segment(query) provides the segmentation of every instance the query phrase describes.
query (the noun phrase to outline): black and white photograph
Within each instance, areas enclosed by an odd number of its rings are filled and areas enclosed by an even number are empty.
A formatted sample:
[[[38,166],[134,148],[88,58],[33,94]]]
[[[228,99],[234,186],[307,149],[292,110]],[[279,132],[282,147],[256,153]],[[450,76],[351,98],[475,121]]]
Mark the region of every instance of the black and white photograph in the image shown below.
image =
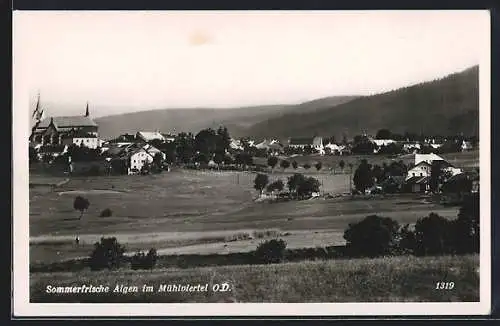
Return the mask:
[[[46,316],[234,315],[437,315],[488,314],[490,307],[490,15],[483,10],[362,11],[13,11],[13,155],[14,309],[18,314]]]

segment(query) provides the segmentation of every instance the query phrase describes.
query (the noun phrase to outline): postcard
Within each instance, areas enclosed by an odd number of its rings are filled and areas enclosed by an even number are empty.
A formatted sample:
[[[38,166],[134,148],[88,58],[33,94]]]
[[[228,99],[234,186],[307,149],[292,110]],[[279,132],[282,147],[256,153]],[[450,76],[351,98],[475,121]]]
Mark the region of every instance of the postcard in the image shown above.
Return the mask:
[[[365,11],[14,11],[13,16],[13,311],[16,316],[68,317],[73,316],[308,316],[479,315],[489,313],[491,300],[490,205],[490,18],[489,11]]]

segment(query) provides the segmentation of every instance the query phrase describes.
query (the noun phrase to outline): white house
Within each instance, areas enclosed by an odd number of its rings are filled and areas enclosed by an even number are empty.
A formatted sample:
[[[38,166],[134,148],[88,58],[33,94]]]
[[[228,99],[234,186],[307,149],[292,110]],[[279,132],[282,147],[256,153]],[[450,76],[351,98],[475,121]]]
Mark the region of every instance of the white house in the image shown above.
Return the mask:
[[[144,149],[142,148],[141,148],[129,153],[129,165],[128,174],[133,174],[134,170],[138,171],[142,171],[141,170],[146,163],[150,163],[149,164],[153,162],[154,157]]]
[[[236,150],[242,150],[244,149],[242,145],[240,140],[232,139],[231,138],[230,144],[230,148]]]
[[[417,177],[427,177],[431,175],[431,164],[426,161],[420,161],[419,163],[412,168],[408,170],[407,175],[405,181],[409,180],[410,178]]]
[[[103,142],[103,141],[96,137],[74,136],[76,137],[68,137],[62,138],[62,144],[65,145],[69,145],[74,144],[78,146],[84,146],[93,149],[95,149],[102,146]]]
[[[342,154],[342,152],[345,148],[345,146],[344,145],[340,145],[332,143],[327,143],[329,144],[324,145],[324,150],[329,149],[332,154],[333,154],[337,153]]]
[[[145,131],[140,131],[136,133],[136,138],[141,140],[145,142],[149,142],[154,140],[158,140],[162,142],[165,142],[165,137],[158,131],[151,132]]]

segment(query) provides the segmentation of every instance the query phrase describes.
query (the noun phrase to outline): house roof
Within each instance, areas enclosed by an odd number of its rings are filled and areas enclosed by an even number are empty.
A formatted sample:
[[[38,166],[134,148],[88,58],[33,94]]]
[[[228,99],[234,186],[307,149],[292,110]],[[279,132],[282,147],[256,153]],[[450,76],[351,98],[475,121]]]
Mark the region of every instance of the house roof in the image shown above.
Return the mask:
[[[412,177],[405,182],[408,184],[425,184],[429,182],[430,178],[431,177],[425,176],[414,176],[416,177]]]
[[[57,117],[50,117],[43,120],[39,123],[36,129],[46,129],[50,124],[52,118],[56,127],[57,128],[67,128],[71,129],[71,127],[95,127],[99,126],[89,117],[83,116],[59,116]]]
[[[415,165],[422,161],[428,161],[443,160],[443,161],[445,160],[441,157],[433,153],[429,153],[431,154],[414,154],[414,161]]]
[[[156,131],[152,132],[144,131],[140,131],[136,134],[142,138],[147,141],[157,139],[164,140],[165,138],[161,133]]]

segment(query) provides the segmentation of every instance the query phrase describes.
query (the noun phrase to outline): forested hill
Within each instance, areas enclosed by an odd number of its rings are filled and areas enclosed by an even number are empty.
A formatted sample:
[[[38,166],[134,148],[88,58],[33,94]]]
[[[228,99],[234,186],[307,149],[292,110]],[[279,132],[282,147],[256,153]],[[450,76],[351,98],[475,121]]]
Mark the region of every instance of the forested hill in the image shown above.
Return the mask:
[[[479,67],[475,66],[458,73],[452,74],[444,78],[426,82],[371,96],[360,97],[346,103],[312,112],[300,113],[289,113],[260,122],[247,129],[246,135],[259,138],[266,137],[274,137],[283,138],[295,136],[334,136],[338,139],[344,135],[351,137],[364,131],[371,134],[375,134],[377,130],[385,128],[398,133],[410,132],[416,133],[449,135],[460,133],[469,136],[478,136],[479,118]]]

